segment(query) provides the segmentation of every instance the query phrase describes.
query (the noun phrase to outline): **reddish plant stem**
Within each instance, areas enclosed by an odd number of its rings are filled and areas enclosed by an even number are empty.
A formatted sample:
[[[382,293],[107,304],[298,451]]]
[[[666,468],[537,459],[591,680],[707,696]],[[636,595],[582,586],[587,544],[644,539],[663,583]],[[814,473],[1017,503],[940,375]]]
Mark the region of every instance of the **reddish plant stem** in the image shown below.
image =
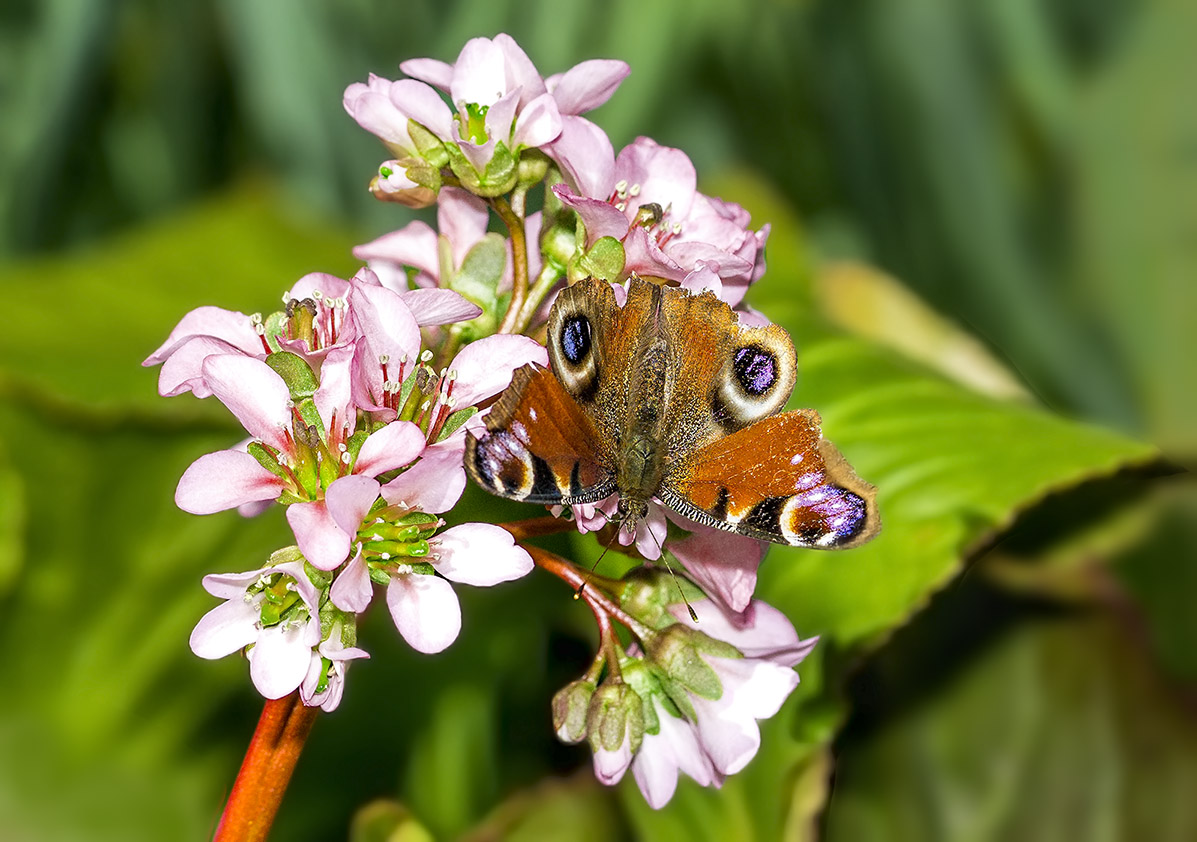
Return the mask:
[[[575,588],[575,596],[586,601],[598,618],[599,612],[618,621],[645,643],[652,634],[652,630],[627,613],[605,592],[593,586],[591,580],[571,562],[549,551],[535,546],[520,543],[531,556],[536,565],[558,577]]]
[[[303,747],[320,708],[304,706],[297,691],[282,699],[267,700],[214,836],[214,842],[262,842],[266,840]]]
[[[529,284],[527,245],[523,219],[503,197],[497,197],[491,200],[491,205],[507,228],[512,248],[512,296],[506,313],[497,333],[505,334],[518,332],[522,327],[519,323]]]

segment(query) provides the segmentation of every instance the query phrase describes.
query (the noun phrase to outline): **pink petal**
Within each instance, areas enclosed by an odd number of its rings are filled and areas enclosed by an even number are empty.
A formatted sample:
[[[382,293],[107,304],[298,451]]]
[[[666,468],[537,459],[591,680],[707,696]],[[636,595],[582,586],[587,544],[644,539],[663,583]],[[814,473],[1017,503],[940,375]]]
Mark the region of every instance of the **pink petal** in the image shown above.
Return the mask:
[[[417,219],[400,229],[382,236],[368,243],[354,247],[352,252],[355,257],[364,261],[386,261],[415,268],[438,279],[440,272],[437,233],[426,223]]]
[[[466,104],[492,105],[509,92],[506,87],[506,63],[502,49],[489,38],[474,38],[466,43],[459,54],[453,68],[453,76],[450,85],[451,100],[455,106]]]
[[[544,81],[533,63],[516,41],[505,33],[500,33],[494,39],[494,43],[503,51],[506,67],[506,79],[508,90],[521,89],[521,106],[547,91]]]
[[[251,678],[255,686],[264,697],[271,699],[281,698],[299,687],[307,673],[311,658],[311,648],[319,638],[319,623],[315,621],[316,641],[311,640],[312,621],[296,625],[283,623],[261,631],[255,645],[249,652]]]
[[[493,136],[484,143],[480,145],[468,139],[461,138],[459,133],[455,139],[461,151],[470,164],[480,175],[484,173],[487,166],[493,158],[496,140]],[[507,143],[509,137],[505,135],[499,138]],[[488,119],[488,126],[492,125]]]
[[[330,485],[325,494],[325,504],[333,520],[341,531],[352,537],[356,535],[365,517],[378,497],[380,485],[376,480],[367,476],[352,475],[339,478]]]
[[[432,575],[411,573],[394,575],[387,589],[387,603],[396,626],[403,638],[416,650],[429,655],[442,651],[456,639],[461,629],[460,605],[451,585],[445,580]]]
[[[615,164],[613,147],[606,133],[592,122],[580,117],[563,115],[561,119],[561,131],[557,138],[546,148],[546,152],[558,162],[568,179],[583,196],[595,199],[605,199],[613,192]],[[627,220],[625,216],[621,222],[622,230],[619,236],[626,232]],[[623,217],[622,213],[607,205],[613,211]]]
[[[666,519],[662,507],[654,503],[649,505],[646,517],[637,524],[635,539],[637,551],[647,559],[655,560],[660,557],[668,529]]]
[[[817,636],[801,641],[788,618],[778,609],[759,600],[753,600],[741,614],[734,614],[714,600],[696,600],[692,605],[700,621],[696,625],[682,605],[671,606],[670,610],[679,621],[701,630],[712,637],[731,644],[741,651],[746,657],[768,660],[781,666],[794,667],[811,652],[818,640]]]
[[[372,586],[367,566],[360,552],[337,576],[330,587],[329,596],[334,605],[343,611],[354,613],[362,613],[370,603],[372,596]]]
[[[248,315],[212,306],[203,306],[187,313],[170,333],[164,343],[141,364],[148,366],[158,364],[167,359],[179,345],[192,338],[202,336],[222,340],[247,353],[257,353],[261,348],[260,340]]]
[[[302,554],[312,565],[321,570],[333,570],[345,561],[349,552],[352,537],[337,525],[323,500],[295,504],[287,506],[286,517],[295,535],[297,544]]]
[[[425,326],[450,324],[473,319],[482,314],[482,309],[466,299],[458,293],[447,289],[417,289],[401,293],[402,300],[409,308],[416,319],[418,325]]]
[[[564,185],[555,185],[552,189],[562,202],[576,211],[581,218],[586,229],[586,241],[588,247],[602,237],[607,236],[622,239],[629,234],[629,221],[626,215],[604,200],[580,197],[575,194]]]
[[[458,376],[454,391],[458,407],[467,407],[499,393],[509,385],[515,369],[527,363],[536,363],[543,366],[548,364],[547,352],[543,346],[528,337],[513,335],[494,335],[476,341],[468,345],[458,353],[449,366],[451,371],[456,371]]]
[[[393,149],[412,150],[413,144],[409,136],[407,115],[397,108],[388,94],[370,91],[361,92],[351,100],[348,93],[343,101],[346,110],[359,125],[385,142]]]
[[[331,274],[322,272],[311,272],[302,277],[290,288],[289,297],[295,299],[317,298],[319,292],[319,297],[327,299],[344,297],[348,294],[351,287],[351,282]]]
[[[756,720],[774,715],[798,682],[798,676],[792,669],[764,661],[749,659],[740,660],[707,656],[708,663],[716,670],[723,685],[723,695],[715,702],[691,695],[697,718],[697,727],[701,741],[714,766],[720,773],[730,775],[743,769],[760,747],[760,732]]]
[[[512,136],[512,147],[540,147],[552,141],[561,134],[562,121],[556,102],[550,94],[545,93],[528,103],[518,116]]]
[[[204,576],[202,580],[202,586],[208,593],[226,600],[234,598],[241,599],[244,595],[245,591],[262,573],[271,569],[267,567],[251,571],[236,573],[209,574]]]
[[[367,340],[371,353],[378,355],[387,354],[397,364],[405,354],[413,361],[420,352],[421,336],[415,318],[399,294],[385,287],[356,284],[349,295],[349,303],[357,329]]]
[[[630,66],[624,61],[597,59],[582,62],[564,73],[552,78],[552,93],[563,115],[577,115],[594,109],[607,102],[630,72]]]
[[[418,58],[404,61],[399,66],[400,70],[409,77],[425,82],[448,94],[453,75],[453,66],[445,62],[429,58]]]
[[[665,278],[669,280],[680,281],[685,277],[686,271],[661,250],[655,241],[642,226],[632,227],[624,239],[625,263],[624,272]]]
[[[351,405],[353,386],[353,367],[356,344],[333,347],[327,353],[319,368],[320,385],[312,397],[326,430],[331,431],[335,419],[337,426],[342,427],[348,424],[348,430],[351,432],[356,421],[356,408]]]
[[[692,534],[682,541],[671,543],[670,548],[696,584],[712,597],[719,600],[734,612],[741,612],[748,606],[756,586],[757,571],[767,545],[760,541],[687,523],[685,527],[693,530]]]
[[[402,112],[426,128],[442,140],[451,140],[454,122],[452,111],[434,89],[419,81],[404,79],[392,83],[389,94],[392,103]]]
[[[466,484],[466,474],[462,465],[464,442],[459,435],[443,443],[426,448],[419,460],[395,479],[383,486],[382,493],[389,504],[404,504],[430,513],[439,514],[452,508],[460,498]]]
[[[688,215],[696,193],[697,178],[695,168],[686,154],[678,149],[661,146],[648,137],[640,137],[617,154],[615,167],[617,178],[627,180],[630,186],[639,184],[641,189],[637,201],[639,205],[658,203],[663,208],[670,208],[671,218],[684,220]],[[634,210],[629,204],[629,213],[634,214]]]
[[[257,604],[248,602],[241,598],[245,593],[242,587],[241,595],[232,598],[206,613],[195,627],[190,637],[189,644],[194,654],[205,659],[221,658],[241,649],[255,640],[258,632],[256,625],[260,618],[260,610]]]
[[[438,573],[452,581],[477,586],[490,586],[522,577],[533,570],[533,560],[523,548],[516,546],[513,536],[503,528],[491,524],[467,523],[447,529],[433,539],[434,566]]]
[[[167,356],[160,369],[158,389],[161,396],[166,397],[176,396],[190,390],[198,398],[210,397],[212,393],[202,375],[202,363],[206,358],[215,354],[230,354],[245,355],[245,351],[224,340],[208,336],[196,336],[182,342]],[[264,349],[259,345],[257,356],[264,356]]]
[[[209,356],[202,365],[203,376],[214,394],[256,439],[288,453],[289,447],[286,434],[290,426],[292,405],[288,387],[281,377],[263,361],[254,358],[229,355]]]
[[[681,287],[694,294],[700,294],[704,291],[709,290],[722,299],[723,285],[719,274],[704,263],[698,268],[691,270],[680,282]]]
[[[501,141],[514,150],[514,144],[512,140],[519,103],[519,91],[510,91],[491,106],[485,117],[485,125],[488,138],[493,142]],[[482,173],[483,167],[475,162],[477,169]],[[488,148],[493,148],[493,144],[488,144]]]
[[[412,462],[425,448],[426,442],[424,434],[414,423],[407,421],[393,421],[370,435],[363,444],[353,468],[353,473],[373,477],[384,472],[404,466]]]
[[[659,734],[646,733],[632,764],[634,777],[648,804],[655,809],[659,809],[670,800],[675,791],[679,771],[683,771],[701,785],[719,785],[721,781],[699,742],[693,725],[666,712],[655,697],[653,701],[660,726]]]
[[[281,479],[260,465],[254,457],[244,451],[224,450],[202,456],[191,464],[180,479],[175,494],[176,506],[192,514],[210,514],[254,502],[274,500],[282,492],[284,485]]]
[[[749,272],[753,265],[745,260],[708,243],[696,242],[679,242],[670,244],[665,250],[670,257],[682,267],[691,268],[702,262],[710,264],[716,269],[720,277],[734,277]]]
[[[437,223],[439,232],[451,246],[453,267],[460,267],[469,251],[486,235],[489,222],[489,212],[486,205],[482,200],[465,190],[454,187],[443,187],[438,197]]]

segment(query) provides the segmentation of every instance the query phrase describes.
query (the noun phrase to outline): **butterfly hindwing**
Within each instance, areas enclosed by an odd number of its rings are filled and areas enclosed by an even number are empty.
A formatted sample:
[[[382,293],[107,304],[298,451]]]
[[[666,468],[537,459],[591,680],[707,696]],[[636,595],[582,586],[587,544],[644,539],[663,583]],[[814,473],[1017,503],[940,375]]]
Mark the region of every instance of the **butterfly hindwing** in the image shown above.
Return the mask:
[[[486,417],[487,433],[480,437],[468,435],[464,464],[471,476],[485,489],[500,496],[533,503],[551,504],[574,504],[599,500],[615,492],[614,477],[604,465],[606,459],[598,450],[598,438],[588,417],[548,369],[529,363],[516,371],[511,384]]]
[[[858,545],[872,538],[880,527],[873,486],[859,479],[834,446],[822,437],[817,413],[806,409],[768,417],[689,453],[669,467],[658,496],[675,511],[705,525],[769,541],[814,548],[844,548]]]

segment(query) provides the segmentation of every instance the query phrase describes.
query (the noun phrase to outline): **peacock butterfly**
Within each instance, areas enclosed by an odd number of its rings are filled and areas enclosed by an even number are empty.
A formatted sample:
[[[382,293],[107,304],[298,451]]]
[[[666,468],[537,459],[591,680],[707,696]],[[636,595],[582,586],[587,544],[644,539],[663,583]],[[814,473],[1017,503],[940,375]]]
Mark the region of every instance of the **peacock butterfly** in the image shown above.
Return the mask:
[[[859,478],[832,443],[822,437],[819,414],[810,409],[780,412],[796,381],[796,352],[788,335],[780,326],[742,327],[729,306],[710,292],[695,294],[633,276],[622,308],[610,284],[591,278],[561,291],[549,314],[547,340],[551,370],[532,364],[521,367],[486,419],[486,434],[466,440],[465,468],[482,487],[499,496],[534,503],[572,505],[595,502],[618,493],[618,519],[632,527],[644,517],[651,497],[699,524],[764,540],[812,548],[849,548],[871,540],[880,528],[873,487]]]

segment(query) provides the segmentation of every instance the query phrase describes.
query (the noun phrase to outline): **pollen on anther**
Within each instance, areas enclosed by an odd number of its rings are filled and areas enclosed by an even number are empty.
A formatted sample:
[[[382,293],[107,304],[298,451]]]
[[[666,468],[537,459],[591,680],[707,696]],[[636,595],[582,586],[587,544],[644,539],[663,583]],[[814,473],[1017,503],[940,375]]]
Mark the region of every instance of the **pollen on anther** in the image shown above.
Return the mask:
[[[640,194],[641,190],[641,185],[638,183],[634,183],[628,190],[629,195],[634,198]]]
[[[617,193],[623,193],[628,190],[629,186],[626,179],[620,179],[614,186]],[[636,185],[632,188],[638,191],[638,185]]]
[[[341,455],[340,460],[342,464],[349,465],[352,461],[352,456],[347,452],[343,452]],[[318,456],[321,454],[317,454]]]
[[[419,358],[421,362],[426,363],[433,358],[433,353],[430,349],[426,349],[421,353]]]
[[[626,202],[622,202],[622,201],[615,204],[616,209],[621,212],[625,211],[627,206]]]
[[[390,354],[380,354],[378,358],[380,365],[387,365],[390,360]]]

